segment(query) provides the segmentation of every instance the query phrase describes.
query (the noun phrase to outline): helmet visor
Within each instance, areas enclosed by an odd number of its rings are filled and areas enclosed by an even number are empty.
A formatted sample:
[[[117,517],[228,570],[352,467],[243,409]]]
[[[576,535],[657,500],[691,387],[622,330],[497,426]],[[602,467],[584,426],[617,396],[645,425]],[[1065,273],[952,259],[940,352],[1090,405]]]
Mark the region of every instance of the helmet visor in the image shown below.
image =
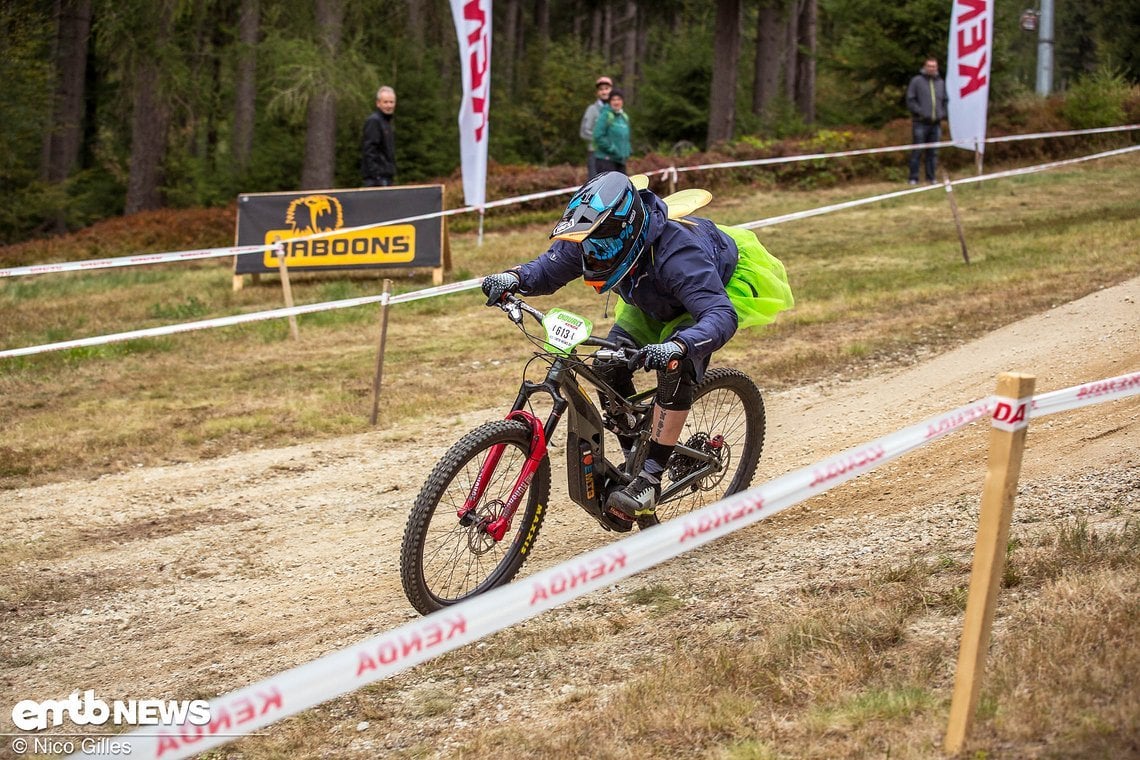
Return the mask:
[[[604,277],[616,269],[622,262],[623,242],[620,236],[600,239],[589,238],[581,242],[584,267],[587,277]]]

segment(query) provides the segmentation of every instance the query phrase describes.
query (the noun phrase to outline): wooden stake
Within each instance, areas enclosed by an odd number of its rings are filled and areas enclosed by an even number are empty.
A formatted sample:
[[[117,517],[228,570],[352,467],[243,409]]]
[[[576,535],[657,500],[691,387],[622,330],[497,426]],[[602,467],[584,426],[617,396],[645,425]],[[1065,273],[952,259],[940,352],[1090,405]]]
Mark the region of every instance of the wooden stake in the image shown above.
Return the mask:
[[[384,279],[383,296],[381,302],[381,330],[373,388],[373,400],[370,421],[370,426],[376,426],[378,418],[378,410],[385,350],[388,321],[389,302],[391,290],[391,279]]]
[[[982,495],[978,532],[948,726],[943,749],[954,755],[962,750],[970,729],[977,702],[989,644],[997,597],[1003,572],[1010,525],[1027,430],[1025,423],[1035,383],[1034,376],[1003,372],[998,379],[994,424],[989,435],[989,462]]]
[[[278,263],[284,297],[285,304],[287,308],[292,308],[294,305],[288,273],[285,252],[279,250],[277,253]],[[297,320],[295,315],[290,315],[288,318],[292,337],[295,341],[299,339],[299,332]]]
[[[975,158],[976,174],[980,176],[983,172],[984,153],[982,149],[982,145],[979,141],[975,141]]]
[[[963,258],[966,264],[970,263],[964,232],[955,198],[953,194],[953,189],[949,174],[944,171],[944,184],[959,238]]]
[[[669,182],[669,194],[671,195],[676,192],[676,188],[677,174],[675,167],[671,167],[669,174],[668,172]]]

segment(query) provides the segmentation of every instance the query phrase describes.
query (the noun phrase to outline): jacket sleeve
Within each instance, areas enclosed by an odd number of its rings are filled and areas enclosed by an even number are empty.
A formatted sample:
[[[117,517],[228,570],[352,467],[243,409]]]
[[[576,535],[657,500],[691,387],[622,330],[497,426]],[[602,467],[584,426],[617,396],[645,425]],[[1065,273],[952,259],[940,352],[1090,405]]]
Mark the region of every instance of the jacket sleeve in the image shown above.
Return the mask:
[[[597,120],[598,112],[596,101],[586,108],[580,123],[580,137],[586,141],[592,143],[594,138],[594,128]]]
[[[684,343],[687,353],[694,356],[705,356],[719,349],[731,339],[737,330],[737,315],[709,253],[694,244],[676,252],[666,260],[661,275],[664,282],[695,321],[677,332],[672,338]]]
[[[614,148],[613,141],[609,134],[609,129],[610,123],[613,119],[613,112],[604,109],[600,114],[595,125],[593,135],[596,151],[601,154],[608,156],[614,155]]]
[[[520,291],[525,295],[546,295],[554,292],[575,279],[582,276],[583,270],[580,250],[576,244],[565,241],[556,241],[548,250],[533,260],[514,269],[520,279]]]
[[[381,177],[380,165],[383,148],[383,136],[381,126],[375,118],[367,118],[364,123],[362,143],[362,160],[361,164],[362,174],[365,179]]]
[[[923,112],[919,98],[918,76],[911,79],[907,89],[906,98],[907,107],[912,116],[921,117]]]

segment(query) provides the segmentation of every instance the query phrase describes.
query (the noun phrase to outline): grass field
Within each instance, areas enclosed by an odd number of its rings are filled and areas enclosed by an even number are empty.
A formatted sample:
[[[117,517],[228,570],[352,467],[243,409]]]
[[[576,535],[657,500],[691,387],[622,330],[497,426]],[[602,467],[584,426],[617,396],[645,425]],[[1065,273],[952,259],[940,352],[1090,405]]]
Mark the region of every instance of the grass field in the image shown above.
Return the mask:
[[[1062,170],[964,187],[957,191],[972,262],[964,264],[944,193],[940,190],[760,230],[761,240],[787,265],[798,306],[770,328],[741,333],[718,356],[721,363],[744,367],[765,387],[773,388],[913,361],[1009,322],[1140,273],[1140,199],[1136,193],[1140,159],[1133,155]],[[0,447],[0,487],[9,488],[103,473],[137,465],[196,460],[250,447],[272,446],[366,430],[378,338],[378,306],[300,317],[300,341],[291,340],[284,319],[0,361],[0,409],[6,432]],[[0,281],[1,348],[25,346],[282,306],[275,278],[236,293],[231,290],[229,261],[38,276]],[[475,407],[510,403],[529,346],[499,312],[487,310],[474,292],[392,306],[380,424],[384,426]],[[479,276],[529,258],[543,250],[548,223],[488,234],[481,248],[472,235],[453,236],[454,280]],[[730,225],[898,188],[881,184],[813,192],[762,192],[715,199],[706,214]],[[378,293],[377,276],[341,279],[297,275],[293,289],[298,304]],[[537,302],[540,309],[559,304],[605,324],[606,301],[578,284]],[[426,280],[398,279],[397,291],[421,289]],[[56,260],[68,258],[65,241],[51,247]]]

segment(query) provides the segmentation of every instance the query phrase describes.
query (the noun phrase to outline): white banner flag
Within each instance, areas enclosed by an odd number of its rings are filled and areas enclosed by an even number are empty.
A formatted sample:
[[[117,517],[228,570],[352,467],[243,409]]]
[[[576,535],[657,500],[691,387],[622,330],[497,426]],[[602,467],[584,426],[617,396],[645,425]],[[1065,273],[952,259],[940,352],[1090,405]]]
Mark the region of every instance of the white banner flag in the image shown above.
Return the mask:
[[[460,142],[465,203],[470,206],[482,207],[485,202],[490,84],[492,0],[451,0],[453,18],[457,33],[462,77],[463,92],[459,115]]]
[[[984,152],[992,46],[994,0],[952,0],[952,4],[946,84],[951,138],[957,146],[973,151]]]

